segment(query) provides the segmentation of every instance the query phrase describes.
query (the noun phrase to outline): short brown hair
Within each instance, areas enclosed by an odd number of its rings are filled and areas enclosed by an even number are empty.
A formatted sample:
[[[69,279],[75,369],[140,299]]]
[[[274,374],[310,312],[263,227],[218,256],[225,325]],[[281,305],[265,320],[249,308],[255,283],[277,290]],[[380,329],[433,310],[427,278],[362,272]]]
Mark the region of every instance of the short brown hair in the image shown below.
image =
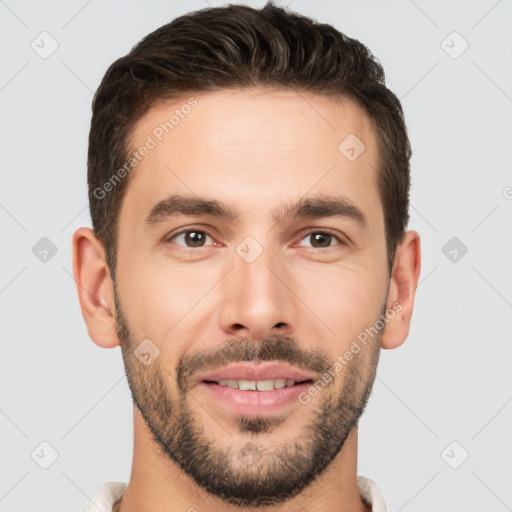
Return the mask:
[[[105,247],[110,270],[115,277],[119,212],[129,177],[117,181],[105,192],[104,186],[126,162],[129,154],[129,139],[135,124],[157,100],[195,93],[233,88],[266,87],[286,87],[327,96],[344,96],[356,101],[368,115],[376,129],[379,155],[378,184],[385,220],[388,268],[391,273],[397,245],[404,235],[408,220],[411,150],[400,101],[385,85],[384,70],[365,45],[344,35],[331,26],[276,6],[269,2],[260,10],[241,5],[208,8],[186,14],[159,28],[140,41],[127,55],[116,60],[108,69],[94,97],[88,152],[88,181],[90,210],[94,231]]]

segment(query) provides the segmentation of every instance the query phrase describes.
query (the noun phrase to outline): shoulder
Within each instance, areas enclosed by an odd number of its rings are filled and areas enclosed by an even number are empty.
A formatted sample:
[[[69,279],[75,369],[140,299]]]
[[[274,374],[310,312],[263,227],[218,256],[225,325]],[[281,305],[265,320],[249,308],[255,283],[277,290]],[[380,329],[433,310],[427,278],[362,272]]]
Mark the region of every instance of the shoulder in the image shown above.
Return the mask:
[[[111,512],[112,507],[117,500],[122,497],[128,484],[121,482],[108,482],[103,484],[94,497],[93,500],[86,505],[82,512],[98,512],[99,509],[102,512]]]
[[[359,490],[361,497],[366,504],[372,507],[372,512],[386,512],[386,506],[382,495],[379,489],[373,480],[370,479],[363,476],[358,476],[358,480]]]

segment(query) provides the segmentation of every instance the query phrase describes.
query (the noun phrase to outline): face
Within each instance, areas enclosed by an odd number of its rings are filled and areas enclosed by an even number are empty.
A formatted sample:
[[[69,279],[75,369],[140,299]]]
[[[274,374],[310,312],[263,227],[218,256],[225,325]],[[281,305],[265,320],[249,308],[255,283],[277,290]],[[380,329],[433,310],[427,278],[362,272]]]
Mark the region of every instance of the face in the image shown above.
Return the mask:
[[[182,109],[189,98],[157,103],[136,125],[132,139],[132,148],[139,148],[151,138],[155,143],[133,171],[120,211],[115,291],[117,328],[132,396],[163,455],[170,459],[207,491],[238,506],[259,506],[280,503],[301,491],[334,461],[363,410],[374,380],[387,301],[388,280],[383,212],[377,187],[377,153],[375,136],[368,118],[354,103],[294,91],[253,89],[199,94],[193,109]],[[167,134],[161,127],[177,109],[182,113]]]

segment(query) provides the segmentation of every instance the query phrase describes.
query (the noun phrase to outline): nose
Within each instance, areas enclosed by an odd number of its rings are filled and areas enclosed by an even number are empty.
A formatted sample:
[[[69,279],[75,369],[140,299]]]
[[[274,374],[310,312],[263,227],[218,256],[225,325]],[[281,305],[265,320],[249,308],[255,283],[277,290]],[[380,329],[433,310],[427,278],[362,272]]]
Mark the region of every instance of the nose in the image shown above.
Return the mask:
[[[233,267],[226,278],[222,283],[220,320],[222,330],[229,336],[248,338],[252,340],[262,340],[271,334],[290,335],[296,330],[300,300],[294,294],[293,276],[286,261],[270,248],[265,247],[260,255],[253,261],[249,262],[235,252],[233,256]]]

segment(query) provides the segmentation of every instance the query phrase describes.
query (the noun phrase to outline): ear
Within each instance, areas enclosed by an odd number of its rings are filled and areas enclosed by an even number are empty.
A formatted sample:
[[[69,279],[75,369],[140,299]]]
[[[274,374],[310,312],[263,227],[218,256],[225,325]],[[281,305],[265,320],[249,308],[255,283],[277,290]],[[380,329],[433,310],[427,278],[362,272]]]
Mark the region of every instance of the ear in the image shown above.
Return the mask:
[[[88,228],[80,228],[74,233],[72,242],[73,254],[73,271],[82,313],[90,337],[99,347],[112,348],[120,345],[115,326],[115,309],[113,285],[109,268],[106,262],[106,255],[103,245],[95,235],[93,230]]]
[[[397,248],[389,287],[387,303],[389,319],[385,326],[381,342],[382,348],[393,349],[403,344],[408,336],[413,309],[416,289],[418,285],[421,263],[420,237],[416,231],[407,231]],[[393,311],[395,316],[390,316]]]

